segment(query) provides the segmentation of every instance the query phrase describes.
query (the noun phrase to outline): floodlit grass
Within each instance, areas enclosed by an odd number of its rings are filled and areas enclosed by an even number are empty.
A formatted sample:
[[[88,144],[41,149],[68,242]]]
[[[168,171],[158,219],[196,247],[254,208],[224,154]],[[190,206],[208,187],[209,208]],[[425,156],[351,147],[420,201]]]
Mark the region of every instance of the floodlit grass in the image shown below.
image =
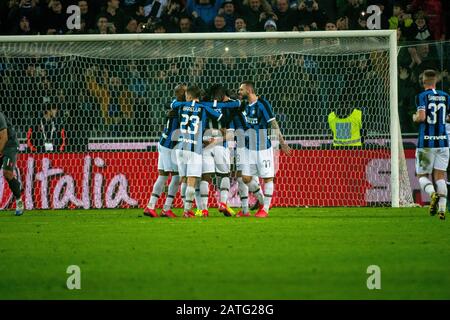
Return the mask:
[[[218,215],[215,209],[211,209],[213,217],[189,219],[152,219],[143,216],[141,210],[37,211],[27,212],[21,217],[15,217],[12,212],[0,212],[0,299],[335,299],[450,299],[450,219],[441,222],[437,217],[429,217],[425,208],[273,208],[269,219],[243,218],[228,218]],[[66,286],[67,275],[66,270],[69,265],[78,265],[81,269],[81,290],[68,290]],[[378,265],[381,269],[381,290],[368,290],[366,283],[368,276],[367,267],[371,265]]]

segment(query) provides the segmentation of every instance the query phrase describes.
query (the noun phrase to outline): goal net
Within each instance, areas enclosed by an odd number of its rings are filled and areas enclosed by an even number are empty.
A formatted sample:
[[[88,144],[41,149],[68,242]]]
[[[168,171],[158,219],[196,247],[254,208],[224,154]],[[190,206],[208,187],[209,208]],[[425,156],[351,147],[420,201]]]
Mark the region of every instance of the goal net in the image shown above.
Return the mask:
[[[16,128],[21,144],[18,162],[19,174],[24,186],[26,208],[89,208],[144,207],[151,193],[152,185],[157,176],[157,146],[175,86],[181,83],[196,84],[205,89],[216,83],[223,84],[235,95],[242,81],[253,80],[257,94],[266,98],[272,105],[283,134],[294,152],[288,158],[276,149],[277,169],[273,206],[405,206],[413,203],[399,130],[395,89],[396,70],[392,70],[393,45],[391,32],[369,32],[355,33],[279,33],[175,35],[156,35],[0,37],[0,108]],[[7,208],[13,201],[7,186],[0,183],[1,208]],[[229,198],[232,205],[239,205],[237,187],[234,183]],[[44,114],[51,117],[55,108],[55,127],[45,125]],[[361,130],[356,129],[359,116],[356,110],[361,112]],[[45,139],[52,143],[53,149],[45,145]],[[178,197],[175,204],[181,205]]]

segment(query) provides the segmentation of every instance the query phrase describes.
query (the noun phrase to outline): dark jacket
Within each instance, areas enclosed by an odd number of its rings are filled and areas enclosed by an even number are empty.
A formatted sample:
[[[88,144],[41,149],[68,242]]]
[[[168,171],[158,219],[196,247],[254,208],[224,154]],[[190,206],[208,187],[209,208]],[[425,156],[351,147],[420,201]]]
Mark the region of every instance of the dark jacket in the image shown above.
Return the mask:
[[[57,123],[54,119],[47,121],[42,117],[41,120],[34,126],[29,128],[27,135],[27,144],[30,151],[35,152],[46,152],[45,143],[53,143],[53,152],[61,152],[65,150],[66,144],[66,133],[63,127],[57,124]]]

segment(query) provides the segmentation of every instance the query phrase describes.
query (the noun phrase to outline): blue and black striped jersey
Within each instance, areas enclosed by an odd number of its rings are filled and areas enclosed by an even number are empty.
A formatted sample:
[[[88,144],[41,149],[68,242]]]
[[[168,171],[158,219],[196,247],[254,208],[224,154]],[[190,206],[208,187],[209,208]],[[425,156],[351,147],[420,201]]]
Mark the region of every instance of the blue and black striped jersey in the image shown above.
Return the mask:
[[[418,144],[418,148],[443,148],[449,146],[447,133],[446,132],[446,118],[449,111],[449,95],[441,90],[430,89],[419,94],[416,98],[417,110],[424,110],[426,114],[425,121],[419,124]]]
[[[174,116],[176,117],[167,117],[166,120],[166,124],[164,128],[163,132],[160,138],[159,144],[167,148],[173,149],[176,144],[178,139],[173,137],[174,133],[178,128],[179,130],[179,121],[178,116]],[[175,102],[176,100],[172,101]]]
[[[216,102],[218,101],[210,102],[201,102],[206,106],[213,108],[217,112],[222,114],[223,116],[220,122],[215,119],[209,118],[206,124],[207,125],[206,132],[204,137],[205,141],[212,137],[223,137],[223,133],[220,129],[229,129],[231,124],[234,113],[236,108],[240,106],[240,101],[236,100],[230,100],[226,102]],[[226,139],[223,139],[223,146],[227,147]]]
[[[257,101],[253,103],[247,105],[243,114],[245,118],[249,130],[247,130],[248,134],[249,144],[248,148],[251,150],[263,150],[267,149],[271,147],[271,143],[268,130],[271,122],[275,119],[272,108],[269,102],[262,97],[258,97]]]
[[[234,110],[234,111],[231,116],[231,120],[229,124],[229,128],[234,131],[234,137],[236,144],[237,147],[240,148],[249,147],[248,142],[248,138],[246,135],[248,127],[245,116],[241,110]]]
[[[174,101],[171,106],[174,109],[178,111],[180,136],[179,140],[181,149],[198,153],[202,153],[203,134],[206,129],[206,123],[209,118],[220,120],[223,115],[208,106],[206,106],[199,102],[191,101],[193,102],[176,102]]]

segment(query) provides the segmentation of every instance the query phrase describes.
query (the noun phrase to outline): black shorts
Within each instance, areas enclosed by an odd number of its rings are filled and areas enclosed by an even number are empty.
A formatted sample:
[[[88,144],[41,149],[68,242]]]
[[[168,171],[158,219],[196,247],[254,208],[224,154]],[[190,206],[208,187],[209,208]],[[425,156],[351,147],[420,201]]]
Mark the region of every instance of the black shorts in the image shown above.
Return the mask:
[[[16,148],[5,148],[1,159],[2,165],[2,169],[8,171],[14,171],[15,165],[16,165],[18,149]]]

